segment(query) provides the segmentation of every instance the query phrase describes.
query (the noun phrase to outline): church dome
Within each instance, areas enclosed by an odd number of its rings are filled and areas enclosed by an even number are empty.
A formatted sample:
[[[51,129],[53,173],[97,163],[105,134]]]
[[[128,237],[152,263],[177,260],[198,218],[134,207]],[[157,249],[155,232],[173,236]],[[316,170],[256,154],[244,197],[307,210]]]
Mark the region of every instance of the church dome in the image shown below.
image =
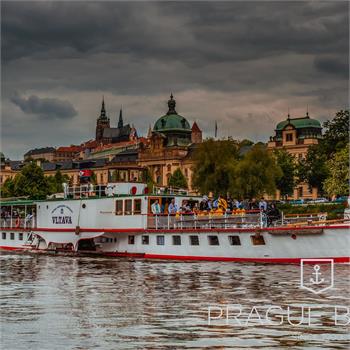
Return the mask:
[[[158,119],[155,124],[153,130],[156,132],[178,131],[182,131],[191,132],[191,128],[189,122],[182,116],[178,114],[175,109],[176,102],[173,98],[173,95],[171,94],[168,104],[169,109],[166,115],[163,116]]]

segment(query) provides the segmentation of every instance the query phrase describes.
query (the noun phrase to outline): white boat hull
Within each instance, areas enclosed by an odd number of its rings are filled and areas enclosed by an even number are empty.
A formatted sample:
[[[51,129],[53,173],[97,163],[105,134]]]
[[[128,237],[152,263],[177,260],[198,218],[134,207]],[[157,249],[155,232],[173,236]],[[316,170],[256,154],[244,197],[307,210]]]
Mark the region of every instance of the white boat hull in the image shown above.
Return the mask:
[[[9,250],[17,249],[43,252],[50,250],[64,251],[68,244],[72,252],[102,254],[113,256],[129,256],[152,259],[193,260],[240,261],[275,263],[298,263],[300,259],[323,258],[332,258],[336,262],[350,262],[350,225],[331,225],[329,226],[314,226],[299,228],[275,228],[258,230],[254,229],[204,229],[200,230],[190,229],[177,230],[111,229],[82,229],[78,230],[68,229],[36,229],[31,231],[35,233],[36,240],[29,245],[26,241],[28,233],[20,230],[11,230],[3,229],[1,239],[0,248]],[[79,249],[80,242],[92,242],[95,249]],[[190,236],[198,236],[198,245],[193,245]],[[235,239],[237,245],[232,245],[232,236],[239,237]],[[174,236],[178,236],[176,243],[174,241]],[[18,239],[23,232],[22,240]],[[260,237],[256,243],[256,236]],[[3,238],[6,231],[6,239]]]

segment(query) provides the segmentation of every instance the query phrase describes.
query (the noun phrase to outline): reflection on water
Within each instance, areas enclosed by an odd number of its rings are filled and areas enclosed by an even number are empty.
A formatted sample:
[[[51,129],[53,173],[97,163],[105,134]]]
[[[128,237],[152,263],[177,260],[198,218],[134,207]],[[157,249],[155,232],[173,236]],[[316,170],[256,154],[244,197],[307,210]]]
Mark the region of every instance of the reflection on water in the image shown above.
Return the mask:
[[[247,327],[219,322],[209,325],[207,320],[208,306],[215,305],[240,304],[247,308],[257,305],[294,305],[303,304],[323,306],[340,305],[349,305],[349,265],[336,265],[335,288],[319,295],[299,289],[299,266],[289,265],[258,265],[248,264],[196,262],[187,263],[171,262],[129,261],[104,258],[3,254],[1,258],[1,342],[4,349],[206,349],[350,349],[349,327],[332,325],[331,314],[322,313],[314,326],[293,327],[286,322],[281,325],[267,325],[251,324]]]

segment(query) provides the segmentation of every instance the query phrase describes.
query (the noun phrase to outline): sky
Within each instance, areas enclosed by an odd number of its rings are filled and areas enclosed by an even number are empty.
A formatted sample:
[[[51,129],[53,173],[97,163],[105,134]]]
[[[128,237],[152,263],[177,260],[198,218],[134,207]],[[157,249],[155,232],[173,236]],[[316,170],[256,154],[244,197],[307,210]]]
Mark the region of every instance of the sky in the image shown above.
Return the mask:
[[[172,91],[177,102],[176,110],[191,123],[196,121],[206,137],[213,136],[215,121],[218,125],[218,136],[266,142],[273,133],[276,123],[285,119],[289,110],[291,118],[303,117],[308,107],[310,116],[322,122],[332,118],[338,110],[348,108],[349,84],[349,3],[340,1],[264,2],[147,2],[55,1],[1,1],[1,149],[9,159],[23,159],[23,154],[31,148],[77,144],[94,138],[96,119],[99,115],[103,95],[112,126],[116,125],[121,105],[125,122],[134,125],[140,135],[146,135],[149,126],[167,112],[167,101]]]

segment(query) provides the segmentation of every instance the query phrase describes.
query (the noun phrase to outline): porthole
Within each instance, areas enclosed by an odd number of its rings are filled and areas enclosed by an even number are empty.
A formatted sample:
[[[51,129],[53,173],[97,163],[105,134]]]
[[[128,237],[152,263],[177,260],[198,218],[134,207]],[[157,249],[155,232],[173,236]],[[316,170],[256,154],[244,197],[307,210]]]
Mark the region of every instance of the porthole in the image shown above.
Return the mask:
[[[82,204],[82,208],[85,209],[86,208],[86,204],[84,204],[86,203]]]

